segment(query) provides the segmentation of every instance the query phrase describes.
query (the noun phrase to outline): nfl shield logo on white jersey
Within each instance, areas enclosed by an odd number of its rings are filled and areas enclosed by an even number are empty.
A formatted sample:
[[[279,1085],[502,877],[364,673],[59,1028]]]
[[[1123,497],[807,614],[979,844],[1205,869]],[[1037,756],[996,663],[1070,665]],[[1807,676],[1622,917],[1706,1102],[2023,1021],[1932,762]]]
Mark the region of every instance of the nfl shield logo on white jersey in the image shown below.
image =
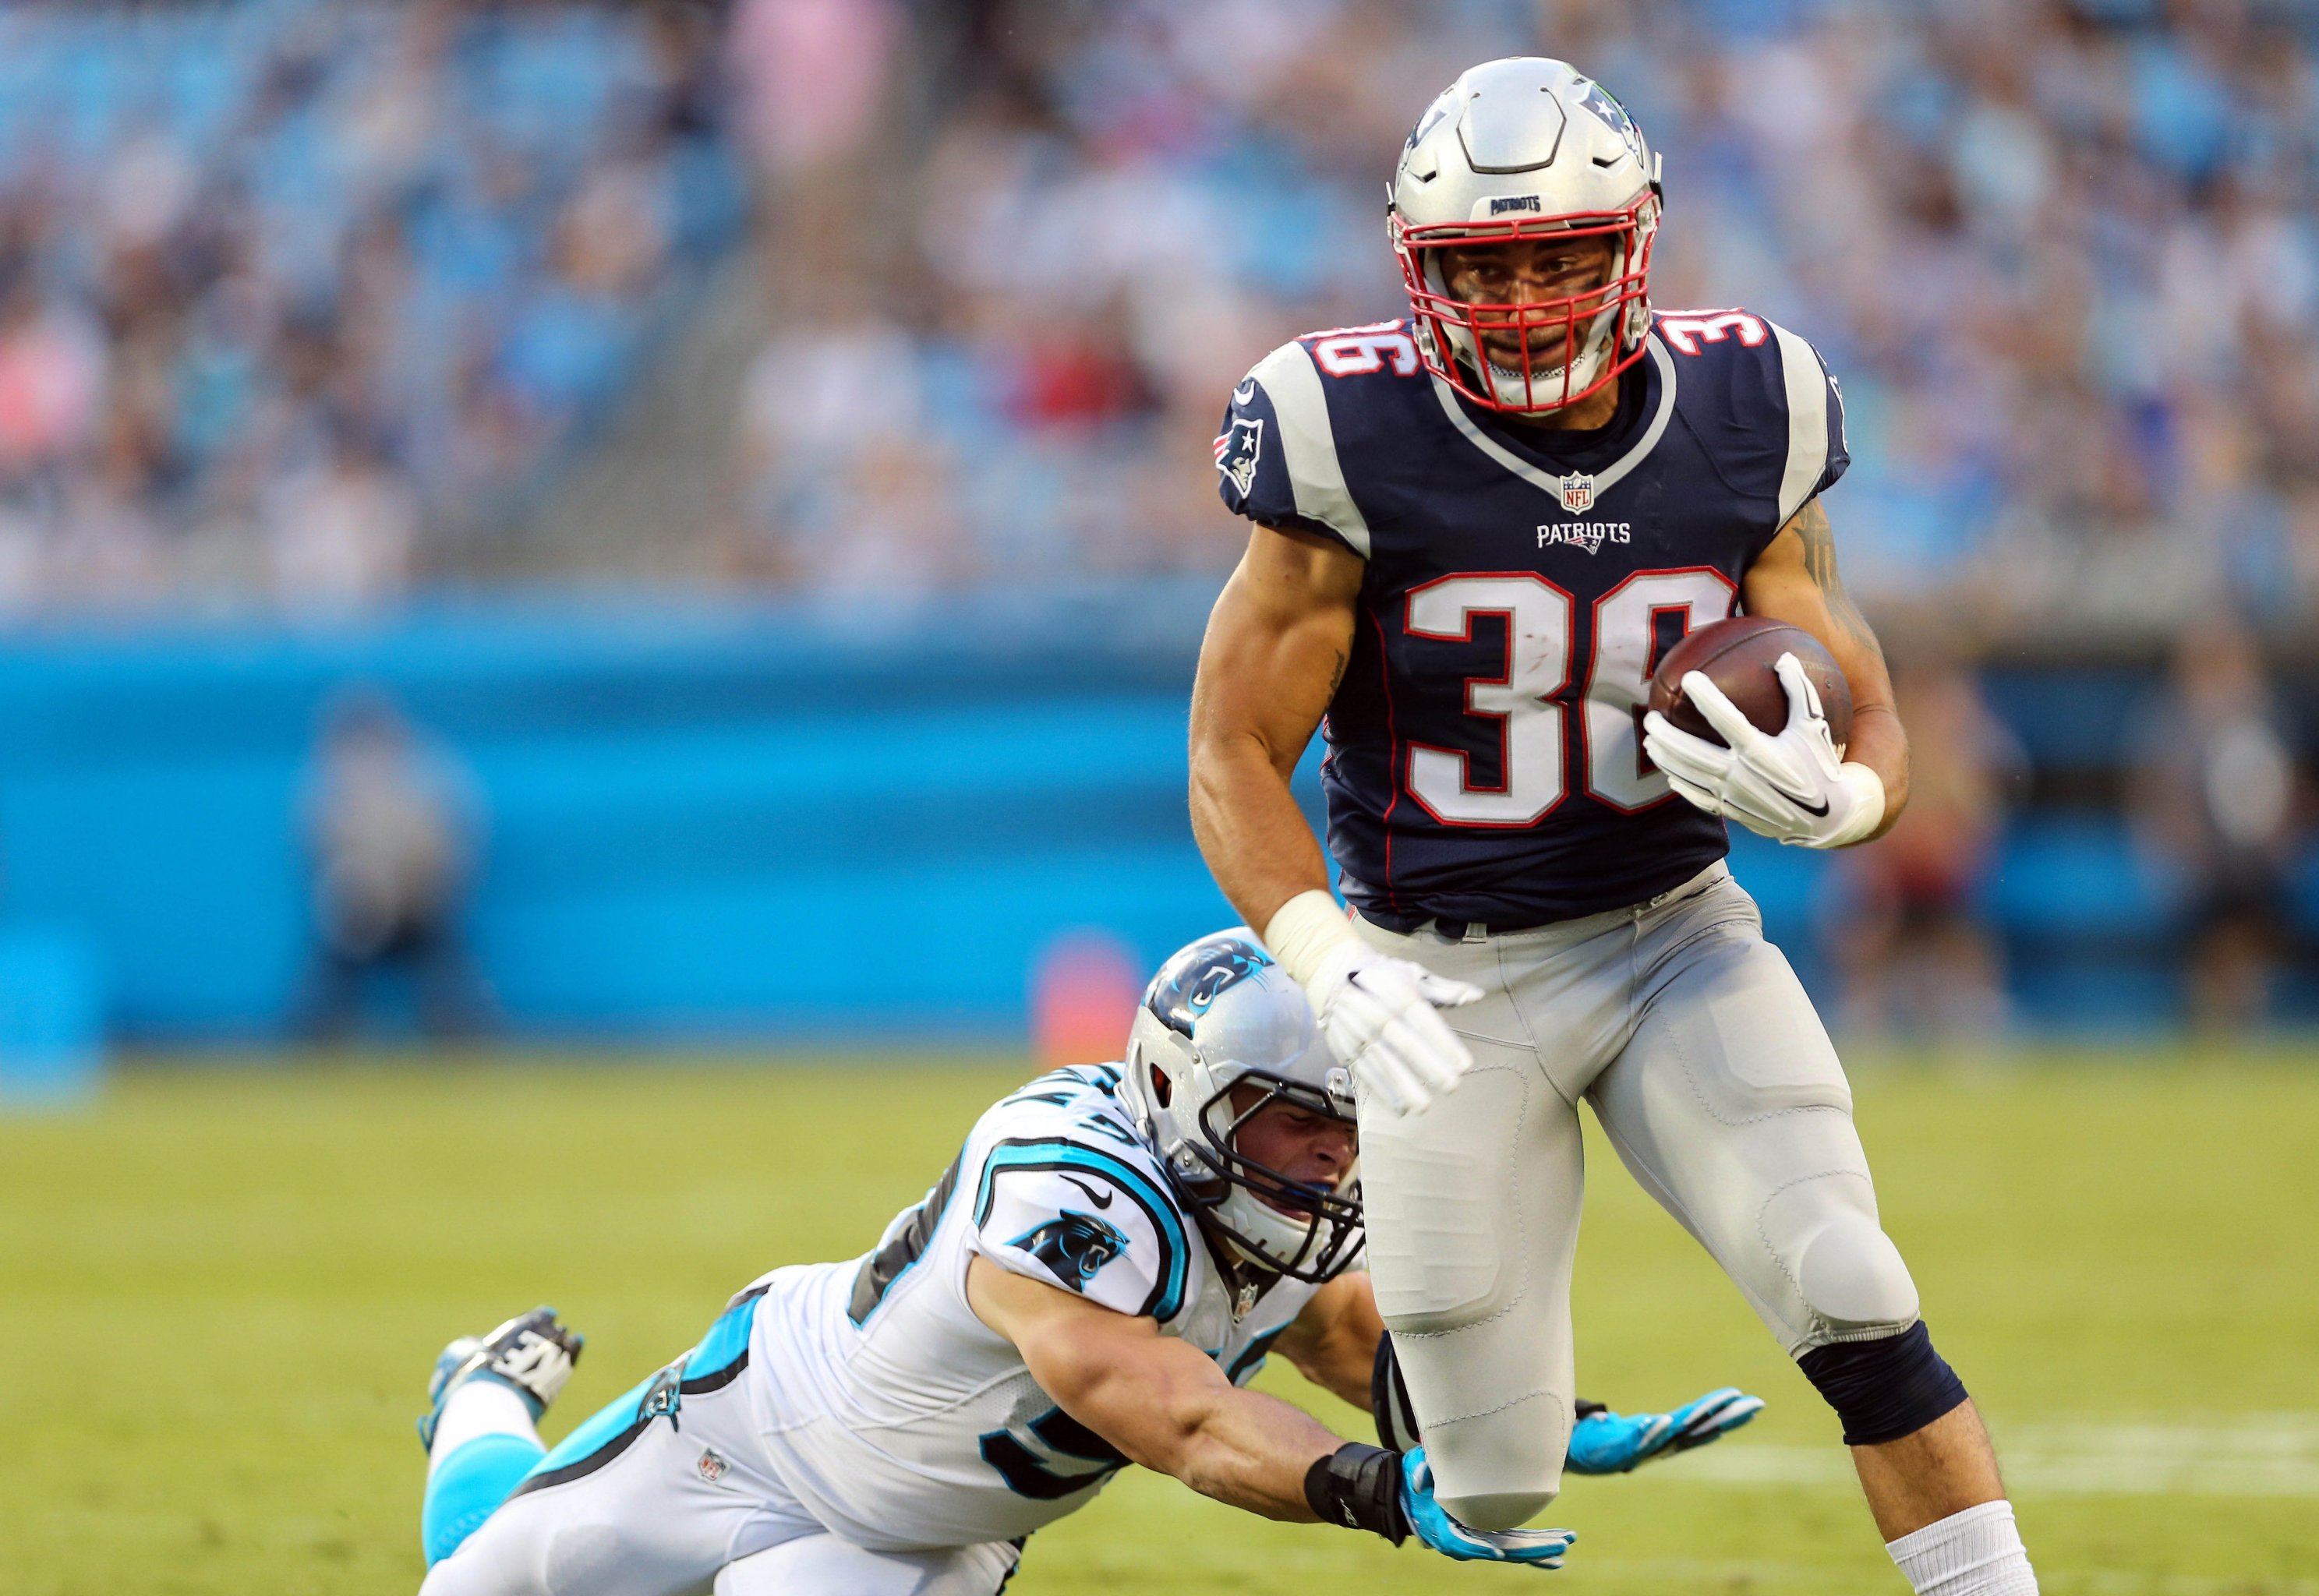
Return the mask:
[[[1575,472],[1558,478],[1561,507],[1567,512],[1575,515],[1584,513],[1592,508],[1594,500],[1595,489],[1594,477],[1590,473]]]

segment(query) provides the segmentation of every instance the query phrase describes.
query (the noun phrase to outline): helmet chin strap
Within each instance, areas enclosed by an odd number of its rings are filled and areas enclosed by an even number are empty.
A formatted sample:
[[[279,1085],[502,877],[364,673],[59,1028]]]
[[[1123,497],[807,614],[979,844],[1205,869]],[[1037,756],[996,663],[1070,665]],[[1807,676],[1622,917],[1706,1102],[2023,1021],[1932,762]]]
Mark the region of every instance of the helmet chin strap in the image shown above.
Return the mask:
[[[1237,1285],[1243,1276],[1254,1275],[1259,1285],[1282,1276],[1277,1263],[1265,1258],[1251,1247],[1229,1232],[1211,1209],[1201,1207],[1193,1212],[1204,1240],[1217,1259],[1228,1267]]]
[[[1277,1266],[1265,1259],[1251,1248],[1229,1236],[1212,1232],[1213,1240],[1222,1244],[1222,1249],[1228,1256],[1237,1272],[1251,1272],[1268,1278],[1278,1278]]]
[[[1567,368],[1557,367],[1543,373],[1534,372],[1526,384],[1520,372],[1509,371],[1483,357],[1491,389],[1502,402],[1525,414],[1546,414],[1565,408],[1564,401],[1544,405],[1535,401],[1541,392],[1581,392],[1593,382],[1608,355],[1617,313],[1615,307],[1600,311],[1593,320],[1585,346]]]

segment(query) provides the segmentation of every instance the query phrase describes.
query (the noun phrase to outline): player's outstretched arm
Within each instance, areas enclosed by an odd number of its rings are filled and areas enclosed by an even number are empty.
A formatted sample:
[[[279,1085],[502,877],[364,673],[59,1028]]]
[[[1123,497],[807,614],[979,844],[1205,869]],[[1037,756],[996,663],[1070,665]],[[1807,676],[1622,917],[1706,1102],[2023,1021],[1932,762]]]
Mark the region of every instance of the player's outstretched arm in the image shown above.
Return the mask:
[[[1317,535],[1259,527],[1210,618],[1195,685],[1191,716],[1189,807],[1196,837],[1221,888],[1286,970],[1304,987],[1328,1041],[1364,1090],[1395,1114],[1416,1110],[1455,1086],[1471,1057],[1434,1009],[1477,1000],[1479,989],[1377,951],[1356,936],[1331,895],[1322,851],[1289,789],[1295,767],[1340,683],[1350,654],[1364,563],[1346,548]]]
[[[970,1263],[967,1294],[977,1316],[1015,1346],[1038,1384],[1069,1414],[1139,1465],[1173,1476],[1204,1494],[1275,1519],[1310,1522],[1317,1518],[1307,1500],[1304,1482],[1315,1461],[1336,1453],[1345,1442],[1302,1411],[1269,1396],[1235,1388],[1210,1357],[1186,1341],[1161,1334],[1155,1321],[1126,1315],[978,1258]]]
[[[1069,1414],[1139,1465],[1170,1474],[1205,1495],[1271,1519],[1303,1522],[1326,1521],[1377,1533],[1397,1545],[1413,1536],[1429,1548],[1450,1558],[1557,1568],[1575,1537],[1569,1530],[1475,1531],[1456,1521],[1438,1502],[1422,1448],[1406,1454],[1342,1440],[1300,1410],[1268,1396],[1234,1387],[1210,1357],[1186,1341],[1161,1335],[1154,1320],[1123,1314],[976,1258],[969,1264],[968,1301],[984,1322],[1013,1342],[1041,1387]]]
[[[1854,706],[1853,726],[1844,759],[1869,767],[1883,785],[1883,810],[1878,824],[1856,842],[1881,835],[1896,822],[1908,797],[1908,744],[1897,710],[1889,671],[1874,632],[1844,588],[1838,572],[1833,533],[1824,504],[1815,496],[1790,519],[1742,578],[1741,597],[1746,613],[1790,622],[1805,629],[1829,649],[1850,687]]]

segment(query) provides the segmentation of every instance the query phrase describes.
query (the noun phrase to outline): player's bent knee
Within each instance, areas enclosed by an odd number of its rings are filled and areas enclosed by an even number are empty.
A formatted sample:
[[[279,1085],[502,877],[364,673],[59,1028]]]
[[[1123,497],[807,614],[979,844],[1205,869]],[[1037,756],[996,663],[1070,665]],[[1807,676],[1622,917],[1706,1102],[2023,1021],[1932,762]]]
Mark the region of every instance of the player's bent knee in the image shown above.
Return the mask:
[[[1811,1348],[1798,1358],[1800,1367],[1839,1416],[1847,1446],[1872,1446],[1899,1439],[1945,1416],[1968,1399],[1961,1380],[1934,1348],[1926,1327],[1920,1320],[1897,1334],[1869,1340],[1840,1343]]]
[[[1804,1247],[1794,1266],[1798,1287],[1810,1312],[1841,1331],[1890,1327],[1896,1332],[1917,1319],[1919,1297],[1900,1253],[1871,1215],[1845,1212],[1833,1217]]]
[[[1543,1394],[1491,1412],[1428,1425],[1423,1438],[1434,1473],[1436,1500],[1460,1522],[1478,1529],[1518,1528],[1545,1510],[1558,1496],[1571,1421],[1561,1402]]]

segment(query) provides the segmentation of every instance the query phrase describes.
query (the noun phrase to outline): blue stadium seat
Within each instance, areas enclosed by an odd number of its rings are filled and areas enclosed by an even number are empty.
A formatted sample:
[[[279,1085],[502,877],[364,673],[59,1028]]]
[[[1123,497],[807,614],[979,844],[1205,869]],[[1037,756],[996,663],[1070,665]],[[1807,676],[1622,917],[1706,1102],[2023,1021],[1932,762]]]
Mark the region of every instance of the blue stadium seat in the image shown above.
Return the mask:
[[[1981,685],[1990,707],[2043,770],[2114,771],[2128,753],[2138,714],[2152,688],[2148,672],[2128,668],[2080,667],[2058,669],[1994,669],[1981,673]]]

